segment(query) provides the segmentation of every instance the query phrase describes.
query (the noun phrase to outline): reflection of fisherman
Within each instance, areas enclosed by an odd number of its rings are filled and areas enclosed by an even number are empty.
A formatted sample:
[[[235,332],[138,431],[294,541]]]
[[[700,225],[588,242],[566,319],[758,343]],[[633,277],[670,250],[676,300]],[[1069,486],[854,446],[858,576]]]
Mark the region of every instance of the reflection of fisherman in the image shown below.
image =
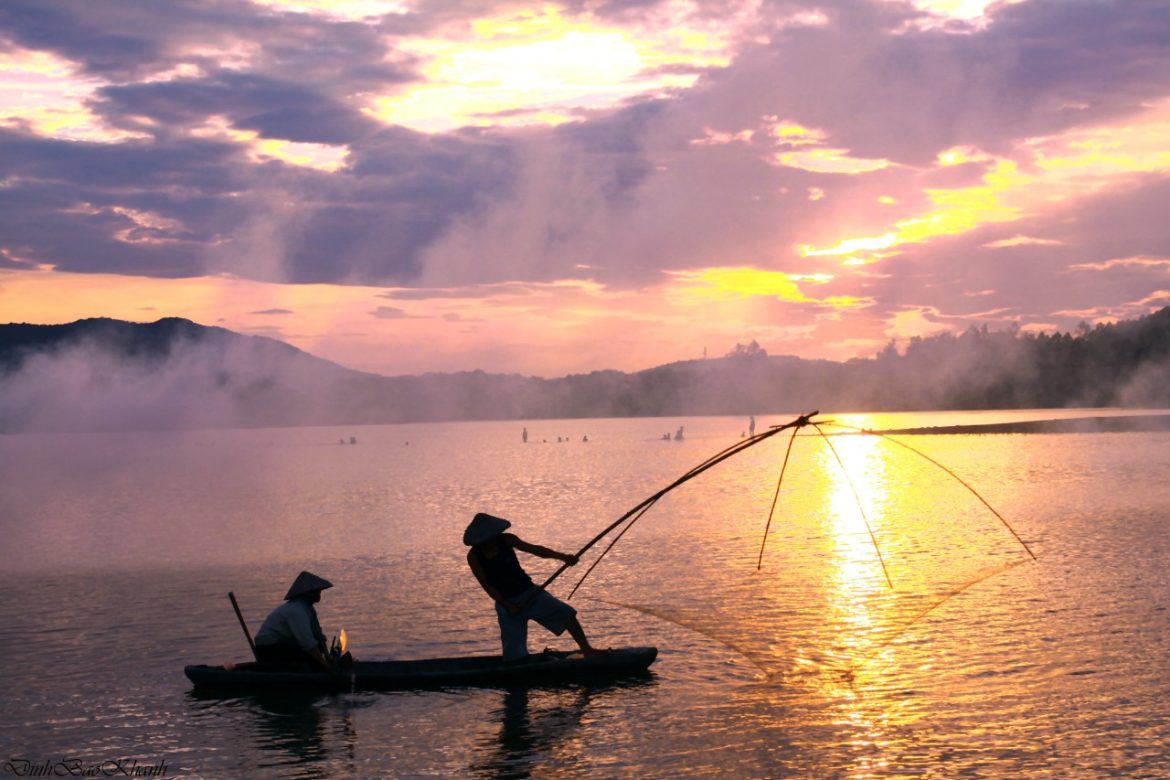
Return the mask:
[[[314,604],[319,603],[322,590],[332,587],[332,583],[307,571],[301,571],[285,596],[285,603],[275,609],[267,616],[255,638],[257,660],[263,663],[296,668],[330,669],[332,664],[326,651],[326,640],[319,623]]]
[[[465,531],[462,541],[470,547],[467,558],[470,568],[485,591],[495,601],[505,661],[517,661],[528,655],[527,642],[528,621],[534,620],[558,636],[567,629],[586,656],[601,652],[590,645],[576,616],[576,610],[535,585],[518,561],[515,551],[520,550],[539,557],[560,560],[570,565],[577,564],[577,556],[563,553],[526,542],[513,534],[503,532],[512,525],[507,520],[483,513],[477,513]]]

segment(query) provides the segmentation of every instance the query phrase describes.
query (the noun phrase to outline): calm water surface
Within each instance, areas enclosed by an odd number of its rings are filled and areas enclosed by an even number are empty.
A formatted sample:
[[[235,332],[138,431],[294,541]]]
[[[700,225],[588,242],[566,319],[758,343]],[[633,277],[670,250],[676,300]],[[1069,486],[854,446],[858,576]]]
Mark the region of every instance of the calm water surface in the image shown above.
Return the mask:
[[[599,645],[655,644],[662,650],[651,678],[601,687],[354,694],[287,700],[199,697],[182,674],[183,664],[246,660],[248,650],[225,595],[232,589],[254,629],[303,567],[332,579],[319,610],[327,634],[346,628],[356,656],[370,660],[498,652],[494,612],[467,569],[460,534],[475,510],[507,516],[528,540],[571,552],[648,495],[739,438],[748,421],[736,418],[532,421],[528,445],[520,443],[520,424],[496,423],[0,438],[0,658],[0,776],[46,761],[166,763],[167,777],[1051,777],[1170,777],[1170,533],[1170,433],[935,435],[900,438],[956,472],[998,510],[1040,559],[1034,562],[996,516],[958,482],[909,450],[871,436],[797,437],[759,571],[760,544],[788,439],[781,433],[667,495],[627,534],[573,597],[586,629]],[[844,423],[879,428],[1055,417],[1054,413],[836,415]],[[572,644],[532,627],[531,649]],[[551,587],[563,598],[584,569],[582,564]],[[533,575],[552,572],[551,561],[528,560]],[[685,441],[661,441],[682,424]],[[757,430],[788,419],[759,417]]]

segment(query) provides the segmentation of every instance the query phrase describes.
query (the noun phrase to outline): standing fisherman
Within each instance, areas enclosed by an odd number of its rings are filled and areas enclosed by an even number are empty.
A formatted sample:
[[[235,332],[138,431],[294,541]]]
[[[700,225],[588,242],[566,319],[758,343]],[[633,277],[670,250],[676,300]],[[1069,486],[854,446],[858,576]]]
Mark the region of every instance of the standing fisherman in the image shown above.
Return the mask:
[[[326,640],[321,628],[314,605],[320,601],[322,590],[332,587],[332,583],[307,571],[301,571],[285,596],[285,602],[270,613],[255,636],[256,659],[262,663],[292,668],[328,671],[333,667],[327,651]]]
[[[560,560],[569,565],[576,565],[578,557],[526,542],[513,534],[503,532],[512,525],[509,521],[484,513],[477,513],[464,532],[463,543],[470,547],[467,557],[470,568],[485,591],[494,601],[501,634],[503,657],[506,662],[523,660],[528,654],[527,641],[528,621],[534,620],[556,635],[568,630],[586,656],[605,652],[591,647],[576,616],[576,610],[535,585],[518,561],[515,551],[519,550],[539,557]]]

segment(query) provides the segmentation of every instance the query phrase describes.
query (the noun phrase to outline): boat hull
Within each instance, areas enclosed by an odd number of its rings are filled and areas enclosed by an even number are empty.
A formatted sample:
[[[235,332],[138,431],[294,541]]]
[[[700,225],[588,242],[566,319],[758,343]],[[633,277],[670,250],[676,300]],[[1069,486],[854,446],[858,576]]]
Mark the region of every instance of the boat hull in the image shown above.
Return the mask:
[[[530,656],[522,662],[505,664],[500,656],[476,656],[405,661],[356,662],[334,673],[295,672],[268,670],[255,663],[240,664],[230,669],[221,666],[193,665],[185,667],[184,672],[197,689],[246,692],[269,691],[371,691],[470,686],[483,687],[532,686],[545,684],[603,682],[630,675],[645,674],[657,655],[655,647],[617,648],[596,656],[584,657],[578,652],[548,651]]]

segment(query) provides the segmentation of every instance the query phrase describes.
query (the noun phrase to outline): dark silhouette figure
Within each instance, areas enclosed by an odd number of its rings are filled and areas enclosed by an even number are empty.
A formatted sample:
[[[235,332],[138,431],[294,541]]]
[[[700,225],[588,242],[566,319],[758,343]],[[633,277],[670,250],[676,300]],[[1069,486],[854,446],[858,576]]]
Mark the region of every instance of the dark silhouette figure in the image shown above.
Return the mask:
[[[557,636],[568,630],[586,656],[602,652],[591,646],[576,616],[576,610],[535,585],[519,563],[515,551],[519,550],[539,557],[559,560],[574,566],[578,560],[576,556],[526,542],[513,534],[504,531],[512,525],[507,520],[483,513],[477,513],[465,531],[462,541],[471,548],[466,559],[479,584],[494,601],[500,628],[503,657],[505,661],[518,661],[528,656],[527,641],[528,622],[533,619]]]
[[[332,583],[307,571],[301,571],[285,596],[285,603],[276,608],[267,616],[255,638],[257,661],[286,668],[329,671],[333,664],[327,651],[326,640],[320,626],[314,605],[320,601],[322,590],[332,587]]]

